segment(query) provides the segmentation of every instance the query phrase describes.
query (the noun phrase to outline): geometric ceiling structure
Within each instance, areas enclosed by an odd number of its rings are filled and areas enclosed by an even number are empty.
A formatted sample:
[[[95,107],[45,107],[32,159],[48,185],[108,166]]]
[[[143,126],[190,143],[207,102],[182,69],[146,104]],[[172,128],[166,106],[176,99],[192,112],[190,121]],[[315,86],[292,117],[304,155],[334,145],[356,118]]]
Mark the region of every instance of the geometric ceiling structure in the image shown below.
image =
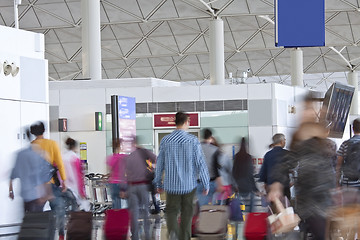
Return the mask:
[[[210,77],[209,62],[209,25],[212,15],[204,3],[217,10],[217,14],[224,21],[225,63],[225,73],[227,77],[231,71],[235,78],[250,67],[249,82],[273,81],[290,84],[290,49],[274,47],[274,26],[271,22],[274,17],[274,1],[263,0],[101,0],[101,25],[102,79],[151,77],[182,82],[201,84]],[[49,62],[49,80],[74,80],[82,78],[81,39],[81,0],[23,0],[19,8],[19,27],[23,29],[45,34],[45,55]],[[360,0],[325,0],[325,47],[303,48],[304,64],[304,84],[312,88],[325,89],[337,78],[344,79],[347,72],[351,69],[360,71]],[[0,1],[0,24],[14,27],[13,2],[9,1]]]

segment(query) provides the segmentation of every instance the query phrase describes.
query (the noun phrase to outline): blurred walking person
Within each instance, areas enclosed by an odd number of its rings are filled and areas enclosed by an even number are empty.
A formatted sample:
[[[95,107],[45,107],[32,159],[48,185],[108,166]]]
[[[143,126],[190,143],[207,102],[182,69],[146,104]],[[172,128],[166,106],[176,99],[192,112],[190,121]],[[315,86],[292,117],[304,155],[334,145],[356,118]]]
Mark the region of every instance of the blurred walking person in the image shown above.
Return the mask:
[[[10,176],[9,191],[9,197],[13,200],[15,196],[12,183],[14,179],[19,178],[20,180],[21,188],[20,195],[24,202],[24,212],[42,212],[45,203],[47,199],[49,193],[46,188],[46,183],[51,180],[52,172],[52,168],[50,164],[41,156],[38,150],[36,145],[31,145],[19,151],[16,156],[16,160]],[[28,137],[30,137],[30,131],[27,132]]]
[[[127,155],[121,153],[121,148],[122,140],[120,139],[116,139],[113,143],[115,147],[115,151],[112,155],[108,157],[106,162],[109,167],[110,171],[109,184],[110,184],[112,203],[112,208],[115,209],[121,209],[121,204],[120,189],[126,185],[125,172],[125,163],[124,159]]]
[[[244,137],[241,139],[241,143],[239,152],[235,154],[233,166],[233,170],[232,172],[235,183],[236,181],[236,186],[240,196],[245,199],[249,199],[249,212],[253,212],[254,206],[254,194],[259,192],[256,186],[254,178],[254,168],[251,155],[247,153],[246,146],[246,141]]]
[[[154,175],[151,166],[156,161],[156,157],[153,153],[146,149],[137,146],[135,137],[133,141],[133,149],[135,149],[132,153],[125,158],[126,165],[125,169],[127,180],[128,186],[127,191],[129,207],[129,210],[131,214],[131,226],[132,240],[139,240],[139,219],[140,213],[141,211],[143,216],[144,222],[144,226],[145,240],[150,240],[150,233],[149,210],[149,188],[152,183],[153,177]]]
[[[62,182],[61,184],[56,182],[52,178],[51,185],[52,191],[55,197],[50,202],[50,206],[53,211],[55,211],[57,227],[59,231],[59,240],[64,240],[65,215],[65,205],[64,200],[62,197],[62,192],[66,192],[67,188],[65,183],[66,175],[64,166],[58,144],[54,141],[49,139],[44,138],[45,127],[43,122],[38,122],[31,125],[30,130],[31,134],[35,135],[36,139],[32,141],[32,144],[38,145],[41,149],[45,151],[46,155],[46,160],[50,162],[54,166],[58,169]]]
[[[325,127],[318,123],[309,122],[302,124],[293,136],[289,154],[282,162],[278,164],[274,170],[273,179],[273,183],[270,187],[268,198],[271,202],[283,196],[283,189],[286,184],[288,176],[287,176],[290,169],[298,168],[298,175],[295,184],[297,205],[296,210],[302,220],[304,221],[307,228],[313,235],[312,239],[321,240],[325,239],[326,219],[329,207],[332,205],[332,201],[330,191],[333,188],[335,175],[333,169],[331,158],[330,159],[332,149],[328,147],[327,134]]]
[[[162,139],[160,145],[160,151],[157,160],[155,178],[153,182],[157,186],[158,192],[166,191],[166,218],[169,236],[174,236],[180,240],[190,240],[191,236],[191,221],[193,214],[193,201],[196,191],[198,176],[203,186],[203,194],[207,195],[209,191],[209,175],[200,142],[196,137],[186,132],[190,124],[190,118],[186,113],[178,112],[175,117],[176,130]],[[181,220],[179,227],[178,216],[179,211]],[[165,172],[163,182],[162,180],[163,172]]]
[[[66,149],[62,156],[63,156],[63,162],[64,162],[67,179],[67,186],[70,191],[65,195],[70,197],[72,207],[72,211],[75,211],[79,209],[78,204],[80,207],[80,209],[84,210],[89,211],[89,205],[86,199],[84,179],[84,176],[81,162],[76,152],[78,146],[78,142],[71,138],[67,138],[65,142],[66,146]]]
[[[212,144],[214,140],[211,129],[205,128],[202,133],[203,141],[201,142],[201,146],[205,157],[207,168],[209,172],[209,192],[207,195],[203,195],[204,186],[200,181],[197,187],[197,197],[199,202],[199,206],[207,205],[214,200],[213,195],[217,192],[222,192],[223,188],[222,181],[220,176],[219,169],[221,168],[219,159],[221,153],[219,147],[214,144]]]

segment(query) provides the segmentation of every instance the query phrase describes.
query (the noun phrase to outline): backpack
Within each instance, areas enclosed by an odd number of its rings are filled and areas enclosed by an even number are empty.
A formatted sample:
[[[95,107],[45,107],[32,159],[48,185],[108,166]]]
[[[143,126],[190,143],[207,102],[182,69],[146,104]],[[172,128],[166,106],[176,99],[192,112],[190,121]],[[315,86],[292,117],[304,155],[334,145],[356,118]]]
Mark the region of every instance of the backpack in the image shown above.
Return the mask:
[[[344,177],[349,178],[349,180],[356,180],[360,178],[360,140],[355,140],[357,141],[349,141],[348,144],[347,151],[347,155],[344,161],[343,169],[343,173]]]

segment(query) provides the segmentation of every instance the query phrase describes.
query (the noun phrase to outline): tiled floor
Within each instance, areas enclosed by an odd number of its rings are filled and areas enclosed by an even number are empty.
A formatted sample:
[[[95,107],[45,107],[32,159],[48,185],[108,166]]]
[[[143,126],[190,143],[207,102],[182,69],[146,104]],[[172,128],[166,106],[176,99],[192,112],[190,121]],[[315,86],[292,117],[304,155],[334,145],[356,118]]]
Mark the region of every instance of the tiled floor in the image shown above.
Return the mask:
[[[167,238],[167,231],[166,222],[164,218],[163,214],[160,215],[153,216],[152,215],[151,220],[150,232],[153,240],[166,240]],[[243,223],[236,224],[234,223],[229,223],[228,226],[228,234],[227,239],[238,240],[245,239],[242,237],[243,233]],[[105,239],[103,233],[102,227],[103,223],[103,219],[98,219],[94,221],[93,237],[92,240],[101,240]],[[238,230],[238,236],[236,239],[236,230],[235,226],[237,226]],[[140,235],[144,234],[143,233],[143,229],[141,229]],[[194,239],[198,239],[196,238],[191,238]]]

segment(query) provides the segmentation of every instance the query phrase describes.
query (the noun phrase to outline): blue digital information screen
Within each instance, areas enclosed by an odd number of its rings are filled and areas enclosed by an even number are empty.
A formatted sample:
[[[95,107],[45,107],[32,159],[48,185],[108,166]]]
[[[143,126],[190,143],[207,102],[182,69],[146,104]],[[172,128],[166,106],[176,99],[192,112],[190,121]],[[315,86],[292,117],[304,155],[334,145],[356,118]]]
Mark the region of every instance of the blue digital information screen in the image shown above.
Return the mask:
[[[324,0],[275,0],[275,46],[280,47],[280,46],[287,47],[306,47],[325,46],[325,5]]]

